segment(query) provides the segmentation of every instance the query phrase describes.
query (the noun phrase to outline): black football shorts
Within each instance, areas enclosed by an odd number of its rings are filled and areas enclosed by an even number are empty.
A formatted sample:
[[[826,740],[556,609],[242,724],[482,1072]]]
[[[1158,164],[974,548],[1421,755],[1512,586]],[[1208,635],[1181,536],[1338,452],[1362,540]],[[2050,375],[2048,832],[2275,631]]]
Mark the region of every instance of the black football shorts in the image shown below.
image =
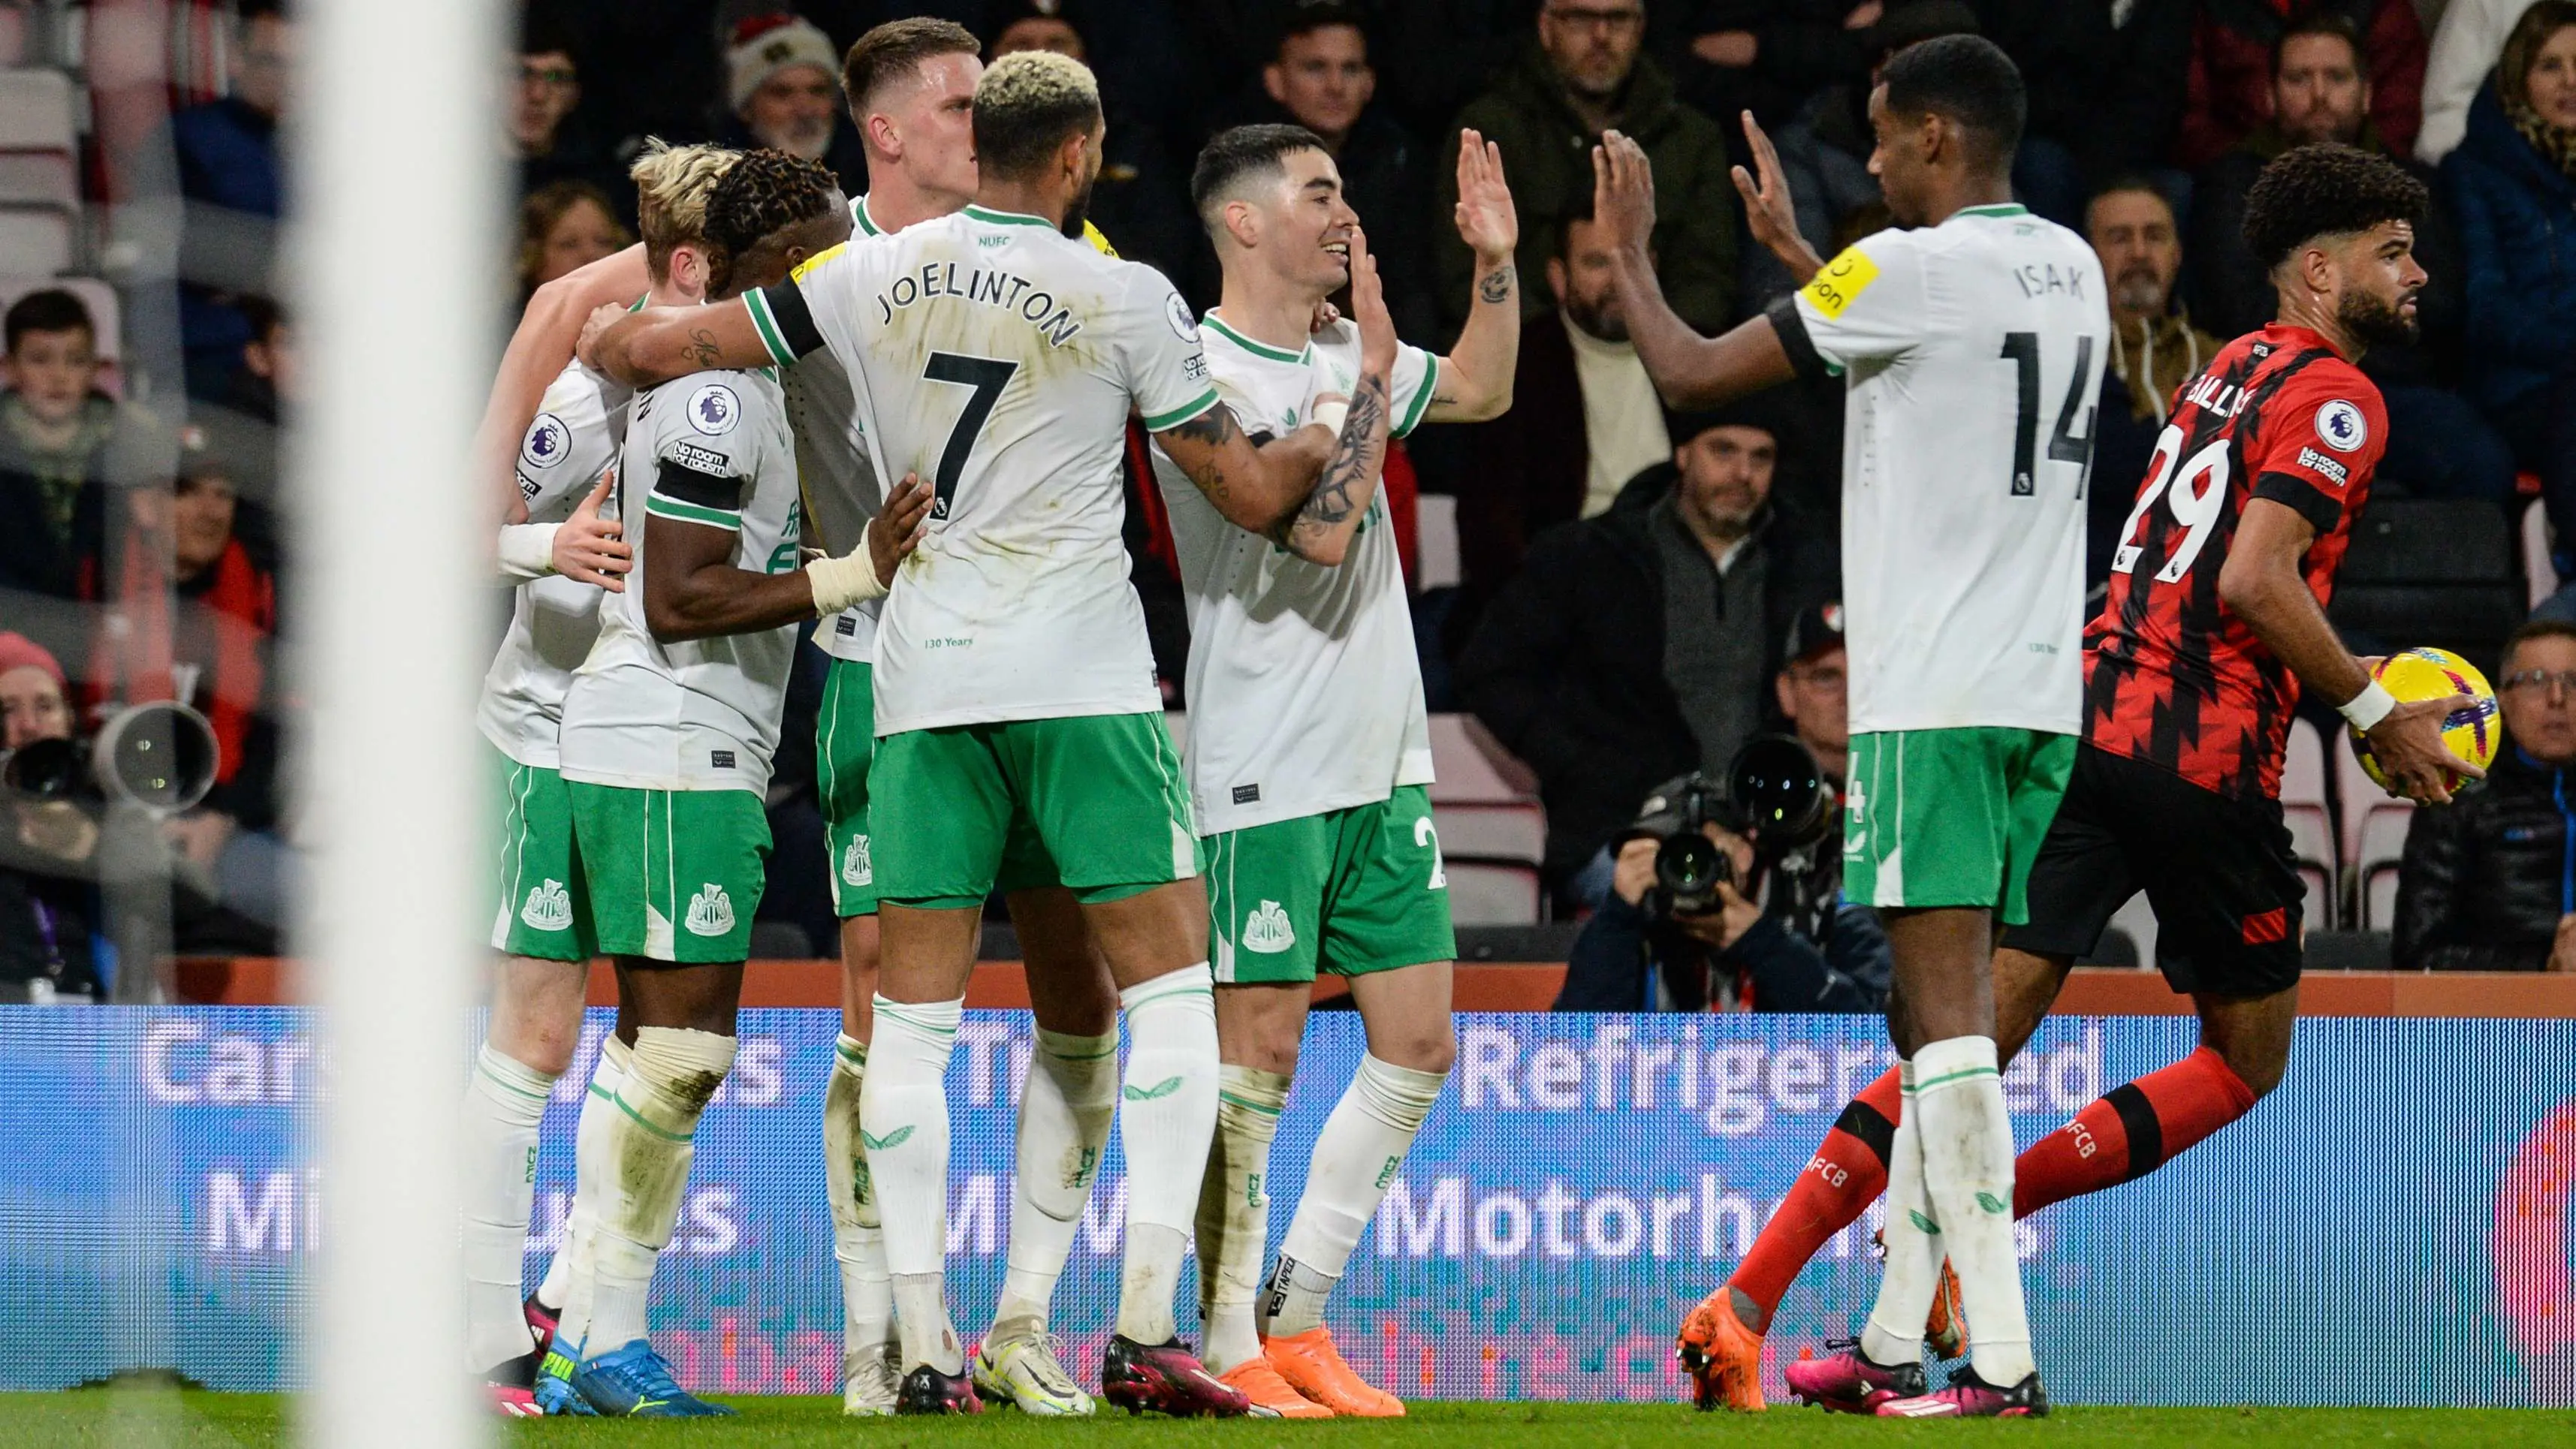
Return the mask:
[[[2029,921],[2003,932],[2003,946],[2045,956],[2080,958],[2094,951],[2111,917],[2138,891],[2144,890],[2158,920],[2157,963],[2174,990],[2234,999],[2270,995],[2294,985],[2300,976],[2304,889],[2277,799],[2225,797],[2158,766],[2101,750],[2088,742],[2080,746],[2064,799],[2031,868],[2028,885]]]

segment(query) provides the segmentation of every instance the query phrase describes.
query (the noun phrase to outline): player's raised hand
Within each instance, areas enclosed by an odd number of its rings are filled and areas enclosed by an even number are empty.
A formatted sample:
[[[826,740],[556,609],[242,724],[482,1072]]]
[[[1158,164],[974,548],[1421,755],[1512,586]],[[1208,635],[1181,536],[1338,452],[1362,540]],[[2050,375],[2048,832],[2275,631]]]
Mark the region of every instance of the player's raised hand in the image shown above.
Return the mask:
[[[1391,382],[1399,344],[1396,330],[1386,303],[1377,266],[1367,247],[1363,228],[1353,227],[1350,240],[1351,296],[1354,320],[1360,331],[1363,370]]]
[[[585,322],[576,342],[575,354],[585,367],[597,369],[597,343],[603,333],[629,312],[628,305],[610,302],[595,308]]]
[[[1641,146],[1616,129],[1606,131],[1592,153],[1595,178],[1594,222],[1603,229],[1614,250],[1629,250],[1641,254],[1646,250],[1655,220],[1655,198],[1650,164]]]
[[[1460,237],[1476,255],[1480,272],[1511,260],[1519,239],[1515,204],[1504,175],[1499,145],[1484,139],[1478,131],[1469,128],[1462,131],[1457,164],[1457,202],[1453,217]]]
[[[884,505],[867,529],[867,546],[879,580],[890,586],[902,561],[914,552],[924,535],[933,496],[933,488],[922,483],[916,474],[907,473],[901,483],[889,494]]]
[[[2452,753],[2441,733],[2453,704],[2448,698],[2402,701],[2366,733],[2371,753],[2392,785],[2391,793],[2427,805],[2450,803],[2452,777],[2483,778],[2484,770]]]
[[[1732,179],[1744,202],[1749,228],[1756,240],[1784,264],[1796,282],[1803,286],[1824,263],[1799,232],[1790,188],[1773,143],[1748,109],[1742,115],[1742,123],[1759,176],[1739,165],[1731,168]]]
[[[551,560],[557,575],[614,592],[624,592],[624,576],[632,570],[632,548],[622,537],[622,524],[617,520],[600,517],[600,509],[616,486],[616,468],[613,463],[568,519],[554,531],[551,547]]]

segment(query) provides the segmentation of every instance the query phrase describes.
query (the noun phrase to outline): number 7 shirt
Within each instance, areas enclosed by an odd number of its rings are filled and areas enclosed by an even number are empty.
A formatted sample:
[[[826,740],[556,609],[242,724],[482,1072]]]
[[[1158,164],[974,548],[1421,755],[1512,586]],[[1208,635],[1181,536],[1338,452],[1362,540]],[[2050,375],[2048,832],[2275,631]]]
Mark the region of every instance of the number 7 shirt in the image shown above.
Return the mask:
[[[876,734],[971,723],[1160,711],[1161,701],[1122,533],[1124,428],[1132,407],[1150,431],[1168,430],[1217,406],[1194,318],[1167,280],[1148,266],[1107,256],[1040,218],[974,207],[883,237],[827,250],[745,300],[773,355],[785,363],[826,345],[849,373],[885,480],[913,474],[936,488],[927,534],[884,604],[875,651]]]
[[[1852,731],[1860,733],[1999,726],[2073,735],[2080,729],[2085,497],[2100,371],[2107,361],[2109,325],[2098,261],[2083,239],[2012,204],[1965,208],[1935,227],[1875,233],[1849,248],[1768,313],[1792,361],[1803,373],[1841,372],[1846,378],[1842,532]]]
[[[2262,498],[2291,507],[2316,531],[2304,560],[2305,582],[2323,607],[2384,448],[2388,424],[2378,387],[2311,330],[2276,323],[2227,345],[2200,375],[2181,387],[2120,536],[2104,606],[2086,631],[2086,738],[2098,748],[2162,766],[2205,788],[2230,796],[2277,797],[2288,726],[2300,691],[2295,675],[2219,597],[2219,575],[2249,499]]]

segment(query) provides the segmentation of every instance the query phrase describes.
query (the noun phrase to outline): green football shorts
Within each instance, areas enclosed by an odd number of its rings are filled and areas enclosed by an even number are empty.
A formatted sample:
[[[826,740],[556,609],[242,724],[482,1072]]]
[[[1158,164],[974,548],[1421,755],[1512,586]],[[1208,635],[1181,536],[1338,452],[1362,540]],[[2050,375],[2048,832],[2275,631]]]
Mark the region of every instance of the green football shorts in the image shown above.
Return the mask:
[[[1977,727],[1856,734],[1851,738],[1844,825],[1843,896],[1854,903],[1889,908],[1975,907],[1995,910],[2002,925],[2027,923],[2027,875],[2067,786],[2077,748],[2076,736],[2014,728]]]
[[[1198,845],[1182,763],[1159,712],[982,723],[899,732],[879,738],[868,782],[873,804],[885,807],[885,818],[873,820],[879,899],[921,908],[977,908],[992,893],[1061,884],[1086,904],[1117,900],[1199,873]]]
[[[556,769],[518,764],[486,741],[490,777],[497,790],[495,804],[502,820],[497,882],[498,901],[490,945],[497,951],[535,959],[585,963],[597,954],[587,884],[577,867],[573,819],[567,787]]]
[[[1312,983],[1320,969],[1348,977],[1455,958],[1456,947],[1442,862],[1425,787],[1399,786],[1387,800],[1213,835],[1207,840],[1213,964],[1216,981],[1227,984]]]
[[[587,877],[598,946],[607,953],[675,964],[734,963],[748,958],[751,927],[765,885],[765,862],[773,846],[761,796],[746,790],[659,791],[572,782],[569,788],[578,851]]]
[[[872,664],[833,658],[829,667],[817,728],[818,791],[827,832],[827,866],[836,914],[843,918],[876,914],[877,904],[869,820],[869,775],[874,745]]]

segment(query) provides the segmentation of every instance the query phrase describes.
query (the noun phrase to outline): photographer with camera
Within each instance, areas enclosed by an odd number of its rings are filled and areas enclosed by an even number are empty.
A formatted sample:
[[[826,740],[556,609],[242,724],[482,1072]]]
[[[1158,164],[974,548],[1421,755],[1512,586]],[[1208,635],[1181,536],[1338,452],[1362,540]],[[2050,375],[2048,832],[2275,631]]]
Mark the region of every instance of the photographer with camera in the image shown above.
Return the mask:
[[[1656,789],[1636,822],[1613,843],[1612,891],[1573,945],[1556,1010],[1752,1010],[1778,1012],[1876,1012],[1884,1005],[1893,962],[1873,911],[1840,902],[1840,773],[1848,748],[1839,606],[1829,604],[1802,611],[1791,631],[1774,690],[1795,737],[1759,736],[1739,752],[1723,783],[1694,773]]]
[[[24,992],[27,999],[97,998],[99,986],[93,931],[96,892],[74,867],[95,852],[98,826],[70,802],[26,796],[12,788],[0,813],[0,992]],[[41,741],[72,741],[74,719],[61,666],[51,653],[19,633],[0,633],[0,753],[9,759]]]

